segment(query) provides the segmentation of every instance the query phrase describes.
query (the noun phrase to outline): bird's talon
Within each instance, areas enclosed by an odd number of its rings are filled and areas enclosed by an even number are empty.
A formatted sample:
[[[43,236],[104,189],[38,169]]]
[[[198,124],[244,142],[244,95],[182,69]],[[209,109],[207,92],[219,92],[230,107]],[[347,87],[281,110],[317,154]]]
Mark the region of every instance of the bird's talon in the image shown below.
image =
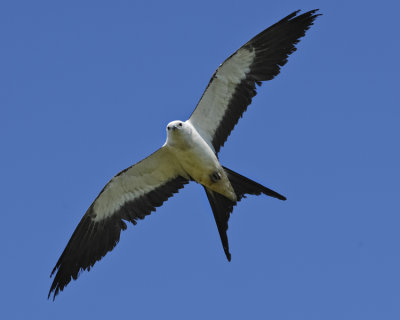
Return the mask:
[[[219,172],[215,172],[211,174],[210,177],[211,181],[214,183],[221,179],[221,174]]]

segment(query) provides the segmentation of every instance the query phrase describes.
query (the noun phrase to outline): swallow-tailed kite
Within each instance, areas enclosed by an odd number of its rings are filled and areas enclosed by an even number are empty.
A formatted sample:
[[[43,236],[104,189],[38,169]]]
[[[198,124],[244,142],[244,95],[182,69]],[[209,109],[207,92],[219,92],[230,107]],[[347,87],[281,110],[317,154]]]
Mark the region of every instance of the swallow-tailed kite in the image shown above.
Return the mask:
[[[81,220],[51,273],[55,277],[49,292],[49,296],[54,292],[53,299],[73,279],[77,279],[80,270],[88,270],[118,243],[121,230],[127,229],[126,220],[136,225],[138,220],[148,215],[191,180],[203,185],[211,206],[227,259],[231,259],[227,238],[228,220],[233,208],[246,194],[257,195],[264,194],[285,201],[284,196],[221,165],[217,156],[232,130],[256,94],[256,86],[278,75],[282,66],[286,64],[289,55],[296,50],[295,45],[310,27],[318,15],[316,9],[300,15],[294,12],[260,33],[245,44],[227,59],[215,72],[197,106],[188,121],[172,121],[167,126],[167,139],[163,146],[145,159],[122,171],[110,180],[90,206]]]

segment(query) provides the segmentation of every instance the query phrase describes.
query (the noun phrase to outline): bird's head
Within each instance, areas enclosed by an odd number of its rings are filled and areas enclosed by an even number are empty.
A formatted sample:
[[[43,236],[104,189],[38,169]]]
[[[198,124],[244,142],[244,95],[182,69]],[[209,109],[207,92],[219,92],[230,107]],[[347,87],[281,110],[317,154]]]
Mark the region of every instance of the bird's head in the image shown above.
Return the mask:
[[[167,126],[167,134],[170,135],[172,133],[176,133],[180,131],[184,128],[185,124],[184,122],[179,120],[177,120],[170,122]]]
[[[178,120],[174,120],[176,121],[173,121],[168,124],[166,129],[167,133],[167,143],[170,144],[177,144],[177,143],[181,144],[187,142],[189,140],[192,130],[191,131],[191,127],[188,123]]]

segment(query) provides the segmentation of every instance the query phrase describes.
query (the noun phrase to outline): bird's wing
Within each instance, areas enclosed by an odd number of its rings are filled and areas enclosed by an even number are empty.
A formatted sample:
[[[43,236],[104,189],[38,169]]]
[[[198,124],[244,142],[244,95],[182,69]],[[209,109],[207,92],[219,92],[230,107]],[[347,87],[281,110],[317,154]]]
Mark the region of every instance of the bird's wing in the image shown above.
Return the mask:
[[[176,164],[168,150],[163,147],[138,163],[122,171],[114,177],[103,189],[89,208],[78,225],[52,272],[51,276],[56,272],[55,277],[49,292],[49,297],[54,290],[54,298],[73,279],[77,279],[80,270],[88,270],[108,252],[112,250],[119,241],[121,230],[125,230],[127,226],[124,220],[136,224],[138,219],[142,219],[161,205],[188,182],[187,176]]]
[[[261,85],[261,82],[273,79],[280,71],[280,67],[286,64],[288,56],[297,49],[295,45],[310,27],[317,16],[316,9],[297,16],[296,11],[260,33],[240,48],[226,60],[222,64],[216,71],[212,77],[196,108],[189,119],[192,124],[217,154],[236,124],[251,102],[256,93],[256,84]]]

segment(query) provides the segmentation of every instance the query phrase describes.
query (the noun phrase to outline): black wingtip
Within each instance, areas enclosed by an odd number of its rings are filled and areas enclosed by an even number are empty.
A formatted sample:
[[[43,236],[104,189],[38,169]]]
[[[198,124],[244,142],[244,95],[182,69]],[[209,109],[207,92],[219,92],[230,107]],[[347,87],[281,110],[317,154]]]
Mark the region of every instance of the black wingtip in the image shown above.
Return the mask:
[[[322,16],[323,14],[318,12],[321,9],[314,9],[312,10],[311,10],[302,14],[304,16],[308,16],[312,19],[311,21],[311,25],[312,25],[314,21],[318,16]]]
[[[53,294],[52,302],[53,301],[55,301],[55,298],[58,293],[58,289],[57,289],[52,286],[49,291],[47,299],[49,300],[50,299],[52,294]]]
[[[318,8],[316,9],[314,9],[307,12],[310,14],[315,14],[315,13],[320,11],[320,9]],[[321,13],[316,14],[319,16],[323,14]]]
[[[53,290],[53,288],[51,287],[48,293],[48,295],[47,299],[49,300]],[[53,273],[50,275],[50,279],[51,278]],[[53,300],[54,302],[54,297]]]
[[[277,24],[294,20],[298,20],[298,21],[302,20],[303,22],[308,21],[308,26],[305,27],[305,31],[309,29],[313,24],[315,20],[318,16],[322,16],[322,13],[318,13],[320,9],[315,9],[299,14],[301,10],[294,11],[294,12],[290,14],[286,17],[279,21]]]
[[[49,300],[51,296],[53,290],[50,290],[48,294],[47,300],[48,299]],[[52,301],[56,300],[55,299],[55,295],[53,295],[53,297]]]
[[[313,20],[318,16],[323,15],[320,13],[316,13],[320,10],[318,7],[317,9],[313,9],[309,11],[302,13],[301,14],[301,9],[295,11],[291,13],[284,18],[279,21],[278,23],[283,21],[287,21],[293,19],[293,18],[297,18],[301,16],[312,16]]]

